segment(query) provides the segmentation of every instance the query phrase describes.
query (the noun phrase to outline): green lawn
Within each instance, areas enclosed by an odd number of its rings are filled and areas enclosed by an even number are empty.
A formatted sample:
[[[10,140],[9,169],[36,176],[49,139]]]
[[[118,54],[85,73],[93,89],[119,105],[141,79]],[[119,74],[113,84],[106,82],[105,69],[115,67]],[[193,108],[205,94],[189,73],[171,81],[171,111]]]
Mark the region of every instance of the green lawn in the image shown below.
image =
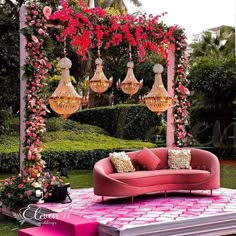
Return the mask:
[[[222,165],[221,163],[221,187],[236,189],[236,165]]]
[[[64,180],[66,181],[64,182],[69,182],[71,184],[71,188],[83,188],[92,187],[92,171],[90,170],[74,170],[69,172],[69,178]],[[17,236],[18,229],[21,228],[29,227],[29,225],[25,225],[25,223],[22,227],[17,221],[0,215],[0,235],[3,236]],[[231,188],[236,189],[236,164],[235,166],[227,165],[222,165],[221,163],[221,187]],[[9,174],[0,174],[0,179],[5,179],[5,178],[9,177]]]
[[[123,149],[140,149],[144,147],[150,148],[152,147],[156,147],[156,144],[149,142],[143,142],[139,140],[126,140],[113,137],[100,133],[103,132],[97,129],[99,128],[94,128],[89,125],[90,129],[86,134],[86,130],[72,131],[65,131],[47,132],[44,138],[44,143],[45,147],[43,151],[68,151],[95,150],[102,149],[100,150],[118,149],[122,148]],[[0,135],[0,153],[9,153],[18,152],[19,148],[19,138],[16,134],[15,136]]]
[[[3,236],[17,236],[18,234],[18,230],[24,228],[30,227],[32,226],[28,224],[20,225],[16,220],[3,216],[0,213],[0,235]]]

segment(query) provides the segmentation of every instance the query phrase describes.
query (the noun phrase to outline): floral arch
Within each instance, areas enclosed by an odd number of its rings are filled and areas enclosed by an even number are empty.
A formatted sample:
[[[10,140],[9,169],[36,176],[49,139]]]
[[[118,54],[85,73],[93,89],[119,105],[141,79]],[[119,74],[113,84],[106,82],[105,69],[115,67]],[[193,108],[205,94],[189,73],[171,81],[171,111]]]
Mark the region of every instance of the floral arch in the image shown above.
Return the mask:
[[[174,141],[173,146],[184,146],[186,142],[186,138],[191,135],[186,131],[190,104],[188,100],[189,96],[189,92],[187,88],[186,69],[187,71],[186,40],[184,32],[177,26],[172,26],[168,27],[158,22],[161,16],[143,15],[138,16],[126,15],[110,15],[105,11],[99,8],[90,9],[85,6],[82,1],[79,1],[79,7],[73,7],[65,0],[61,0],[61,8],[52,12],[55,7],[50,1],[41,2],[36,0],[30,0],[25,2],[26,14],[25,19],[26,27],[23,31],[26,39],[26,44],[25,48],[27,55],[24,61],[24,78],[26,78],[26,88],[24,96],[25,102],[25,125],[23,147],[24,160],[26,173],[31,173],[35,170],[38,173],[42,172],[44,163],[41,158],[41,152],[43,145],[42,140],[42,136],[45,131],[44,117],[48,111],[41,95],[44,85],[44,79],[51,66],[44,48],[44,43],[48,36],[47,30],[50,24],[63,26],[60,35],[56,36],[58,41],[63,42],[66,38],[70,39],[71,46],[76,48],[77,53],[86,61],[86,54],[90,48],[99,47],[103,47],[107,49],[112,46],[117,46],[123,41],[127,42],[127,45],[137,48],[140,62],[145,60],[146,51],[149,50],[158,53],[169,63],[168,58],[169,51],[175,49],[175,56],[174,95],[177,104],[173,107],[174,127]]]

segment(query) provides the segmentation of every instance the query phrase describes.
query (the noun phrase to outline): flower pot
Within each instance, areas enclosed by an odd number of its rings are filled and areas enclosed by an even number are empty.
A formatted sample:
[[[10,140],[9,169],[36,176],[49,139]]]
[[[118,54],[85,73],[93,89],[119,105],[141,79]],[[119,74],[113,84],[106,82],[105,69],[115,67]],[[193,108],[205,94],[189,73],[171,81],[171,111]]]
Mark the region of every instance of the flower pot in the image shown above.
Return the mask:
[[[67,191],[68,185],[62,185],[60,186],[56,185],[53,185],[49,186],[49,197],[46,199],[44,200],[47,202],[63,202],[66,198],[68,193]]]

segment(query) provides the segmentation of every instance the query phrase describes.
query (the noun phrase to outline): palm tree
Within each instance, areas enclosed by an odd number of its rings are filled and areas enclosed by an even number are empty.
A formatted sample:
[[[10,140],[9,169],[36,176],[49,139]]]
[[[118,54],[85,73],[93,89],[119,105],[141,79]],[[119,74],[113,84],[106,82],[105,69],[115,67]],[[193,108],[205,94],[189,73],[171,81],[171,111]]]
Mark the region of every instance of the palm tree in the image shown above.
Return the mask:
[[[191,58],[193,59],[199,57],[207,56],[215,58],[221,58],[229,56],[234,54],[234,47],[235,49],[234,41],[235,31],[234,33],[234,28],[229,26],[222,26],[215,29],[213,30],[218,30],[218,32],[216,36],[212,35],[212,31],[207,31],[203,32],[202,38],[200,42],[191,44],[192,50],[193,48],[193,53],[191,54]]]
[[[100,7],[104,9],[107,8],[112,7],[118,10],[122,13],[128,12],[127,11],[127,7],[123,0],[94,0],[95,4],[96,7]],[[142,5],[140,1],[138,0],[129,0],[131,3],[137,6],[141,6]],[[89,4],[91,0],[84,0],[85,4],[89,6]]]

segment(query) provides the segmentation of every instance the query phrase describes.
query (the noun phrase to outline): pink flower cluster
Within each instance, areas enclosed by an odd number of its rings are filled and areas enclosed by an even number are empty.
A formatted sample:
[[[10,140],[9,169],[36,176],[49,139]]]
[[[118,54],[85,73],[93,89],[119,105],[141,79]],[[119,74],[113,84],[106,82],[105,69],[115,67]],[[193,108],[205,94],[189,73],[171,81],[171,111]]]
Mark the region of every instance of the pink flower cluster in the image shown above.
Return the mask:
[[[186,127],[188,125],[189,111],[190,104],[189,100],[190,92],[187,87],[186,88],[188,82],[186,76],[187,78],[186,70],[187,72],[188,61],[186,53],[186,48],[187,46],[186,39],[185,35],[181,32],[177,39],[175,43],[176,51],[176,82],[177,86],[175,89],[175,98],[176,102],[174,110],[174,115],[175,137],[175,146],[185,146],[188,139],[192,137],[192,135],[187,132]]]
[[[51,67],[47,57],[43,52],[43,45],[46,37],[48,36],[47,31],[47,23],[49,18],[51,14],[51,8],[47,6],[43,8],[41,4],[29,1],[26,7],[27,11],[26,20],[26,24],[30,33],[26,35],[27,42],[26,47],[27,56],[25,60],[25,69],[26,75],[29,70],[31,72],[30,76],[28,76],[26,84],[26,92],[25,96],[26,108],[26,118],[25,125],[26,123],[24,142],[24,151],[26,156],[25,163],[28,169],[30,166],[37,169],[37,173],[43,170],[43,164],[41,161],[41,157],[42,143],[41,138],[45,131],[45,127],[44,116],[46,115],[47,109],[41,96],[42,90],[44,86],[44,79],[47,72]]]
[[[29,183],[26,178],[21,178],[20,174],[18,177],[14,176],[11,176],[11,177],[4,180],[4,186],[8,187],[9,185],[10,187],[16,184],[16,182],[18,182],[16,187],[20,190],[23,189],[24,185]],[[19,195],[20,198],[23,198],[24,197],[23,193],[24,191],[25,196],[29,197],[31,195],[32,191],[30,190],[26,191],[28,190],[23,190],[22,194]],[[14,194],[16,193],[12,193],[8,192],[10,193],[6,193],[6,196],[9,198],[11,198],[12,195],[10,194]],[[3,187],[3,185],[0,189],[0,191]]]
[[[77,53],[82,56],[85,61],[86,59],[86,55],[89,48],[100,47],[104,45],[105,50],[112,46],[116,46],[125,41],[127,44],[137,48],[140,61],[144,60],[146,51],[148,49],[161,54],[162,57],[167,59],[169,42],[174,39],[173,34],[175,30],[175,26],[170,28],[164,27],[158,23],[160,16],[153,17],[152,15],[147,16],[146,14],[135,18],[133,15],[117,15],[113,16],[109,15],[103,10],[99,8],[92,9],[82,6],[79,11],[69,6],[68,1],[64,0],[62,2],[62,8],[54,13],[50,17],[51,20],[59,20],[63,26],[63,29],[61,33],[58,37],[58,41],[63,41],[67,38],[70,38],[71,46],[77,49]]]

